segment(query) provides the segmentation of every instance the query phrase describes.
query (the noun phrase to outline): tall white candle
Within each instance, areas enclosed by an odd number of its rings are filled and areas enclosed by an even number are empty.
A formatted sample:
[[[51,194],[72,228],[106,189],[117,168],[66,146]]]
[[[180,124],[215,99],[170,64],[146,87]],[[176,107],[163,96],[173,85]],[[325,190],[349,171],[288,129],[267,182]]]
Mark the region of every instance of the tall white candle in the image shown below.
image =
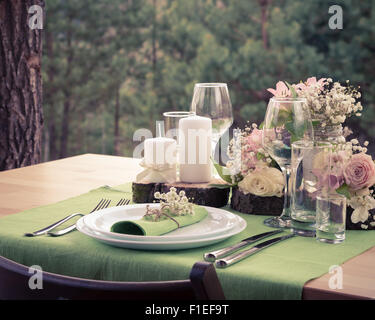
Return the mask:
[[[174,139],[162,137],[155,138],[147,139],[144,142],[144,156],[146,165],[165,165],[167,164],[172,165],[176,164],[176,142]]]
[[[196,183],[202,183],[211,181],[211,147],[212,125],[212,120],[208,118],[199,116],[189,116],[191,117],[184,118],[179,121],[179,146],[180,178],[181,182]]]

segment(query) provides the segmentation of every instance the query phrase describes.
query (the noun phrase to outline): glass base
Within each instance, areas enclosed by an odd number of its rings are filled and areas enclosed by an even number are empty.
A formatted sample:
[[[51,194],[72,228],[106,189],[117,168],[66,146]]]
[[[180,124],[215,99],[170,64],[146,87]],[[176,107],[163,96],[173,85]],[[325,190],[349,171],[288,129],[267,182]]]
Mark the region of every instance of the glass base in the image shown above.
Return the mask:
[[[291,221],[290,217],[287,217],[281,216],[279,217],[274,217],[264,220],[264,224],[269,227],[276,228],[290,228],[291,226]]]
[[[316,238],[317,241],[331,244],[339,244],[344,242],[344,239],[334,239],[336,240],[321,238]]]
[[[322,231],[318,229],[316,232],[316,240],[322,242],[332,244],[338,244],[344,242],[345,238],[345,231],[337,233],[330,233]]]
[[[315,237],[316,233],[316,226],[315,221],[313,222],[303,222],[292,219],[291,225],[291,229],[293,233],[300,236],[309,237]]]
[[[308,230],[298,229],[292,228],[292,232],[297,235],[307,237],[315,237],[316,233],[314,230]]]

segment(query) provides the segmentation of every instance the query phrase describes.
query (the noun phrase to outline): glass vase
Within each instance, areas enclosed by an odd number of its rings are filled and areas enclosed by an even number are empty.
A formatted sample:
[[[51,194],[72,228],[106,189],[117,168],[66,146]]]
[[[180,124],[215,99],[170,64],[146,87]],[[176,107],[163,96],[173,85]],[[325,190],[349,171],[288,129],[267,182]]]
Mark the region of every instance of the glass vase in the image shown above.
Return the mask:
[[[336,124],[334,125],[330,124],[325,125],[327,126],[322,126],[321,121],[319,120],[313,120],[314,138],[315,141],[319,141],[328,142],[334,145],[345,143],[345,138],[343,134],[343,128],[341,124]]]

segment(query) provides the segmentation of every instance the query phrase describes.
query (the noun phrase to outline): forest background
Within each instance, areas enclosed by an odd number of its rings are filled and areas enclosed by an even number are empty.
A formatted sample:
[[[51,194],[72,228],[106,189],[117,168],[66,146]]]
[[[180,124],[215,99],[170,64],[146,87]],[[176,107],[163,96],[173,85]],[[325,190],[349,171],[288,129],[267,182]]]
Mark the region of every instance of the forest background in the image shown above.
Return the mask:
[[[132,156],[134,148],[139,142],[133,140],[134,131],[141,128],[155,129],[155,120],[162,120],[163,111],[189,110],[194,84],[200,82],[227,82],[234,112],[234,127],[242,127],[247,121],[261,123],[270,95],[266,90],[280,80],[296,83],[309,77],[331,77],[336,81],[344,82],[349,79],[352,84],[361,88],[364,111],[360,119],[351,119],[346,123],[362,141],[375,139],[375,1],[328,0],[172,0],[47,0],[45,6],[45,21],[42,65],[44,126],[42,160],[46,161],[84,153],[93,153]],[[332,15],[328,12],[331,5],[340,5],[343,10],[343,29],[330,30],[328,22]],[[370,144],[369,150],[374,157],[375,145]]]

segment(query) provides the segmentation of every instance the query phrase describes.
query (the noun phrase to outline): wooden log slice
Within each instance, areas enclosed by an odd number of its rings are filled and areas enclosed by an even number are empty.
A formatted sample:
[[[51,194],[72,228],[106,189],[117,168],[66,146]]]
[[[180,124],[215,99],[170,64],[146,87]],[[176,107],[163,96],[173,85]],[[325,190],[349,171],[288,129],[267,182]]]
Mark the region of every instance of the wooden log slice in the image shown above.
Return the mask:
[[[245,194],[240,191],[238,187],[232,187],[232,195],[230,204],[231,208],[237,211],[248,214],[261,215],[267,215],[278,216],[282,214],[284,203],[284,197],[264,197],[258,196],[251,194]]]
[[[132,185],[132,201],[135,203],[151,203],[155,200],[154,195],[155,192],[160,192],[161,190],[162,184],[160,183],[150,183],[146,184],[142,183],[137,183],[133,182]]]
[[[156,200],[153,193],[158,192],[167,193],[171,187],[175,187],[179,193],[183,189],[190,201],[199,205],[215,207],[222,207],[228,204],[230,189],[229,187],[225,188],[209,186],[212,184],[219,184],[226,185],[225,181],[218,180],[214,180],[209,183],[197,184],[182,183],[180,182],[170,184],[156,183],[152,183],[146,184],[133,182],[132,186],[133,196],[133,203],[151,203]]]

